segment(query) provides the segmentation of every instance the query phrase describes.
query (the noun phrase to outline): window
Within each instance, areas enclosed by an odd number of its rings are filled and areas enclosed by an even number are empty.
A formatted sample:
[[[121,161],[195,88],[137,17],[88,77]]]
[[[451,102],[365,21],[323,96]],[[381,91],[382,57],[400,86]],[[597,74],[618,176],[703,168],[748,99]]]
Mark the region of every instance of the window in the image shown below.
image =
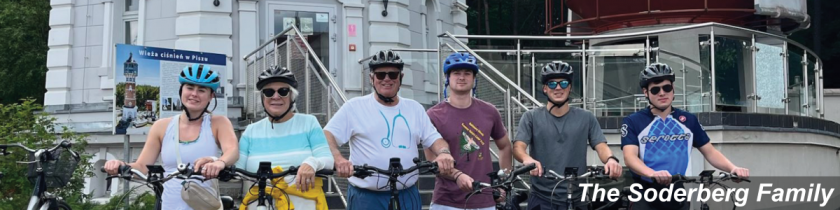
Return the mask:
[[[125,40],[124,40],[126,44],[136,45],[137,44],[138,28],[137,30],[138,24],[137,26],[138,21],[136,20],[125,21]]]
[[[125,11],[137,11],[139,7],[139,5],[138,0],[126,0],[125,5]]]

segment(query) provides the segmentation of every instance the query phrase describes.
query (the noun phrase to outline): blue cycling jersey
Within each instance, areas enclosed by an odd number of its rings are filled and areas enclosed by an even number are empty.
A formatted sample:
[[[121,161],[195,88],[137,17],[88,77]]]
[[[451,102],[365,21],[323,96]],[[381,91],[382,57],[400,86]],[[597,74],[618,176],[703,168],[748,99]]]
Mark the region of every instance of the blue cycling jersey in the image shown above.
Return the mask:
[[[676,174],[689,175],[693,174],[689,166],[691,159],[691,148],[695,147],[699,148],[709,142],[709,138],[699,122],[696,116],[688,112],[676,108],[672,108],[673,112],[664,119],[653,114],[649,107],[624,118],[621,128],[622,149],[627,145],[635,145],[639,147],[639,157],[647,166],[655,171],[665,170],[672,174]],[[646,177],[642,177],[631,171],[634,178],[641,179],[648,182],[652,181]]]

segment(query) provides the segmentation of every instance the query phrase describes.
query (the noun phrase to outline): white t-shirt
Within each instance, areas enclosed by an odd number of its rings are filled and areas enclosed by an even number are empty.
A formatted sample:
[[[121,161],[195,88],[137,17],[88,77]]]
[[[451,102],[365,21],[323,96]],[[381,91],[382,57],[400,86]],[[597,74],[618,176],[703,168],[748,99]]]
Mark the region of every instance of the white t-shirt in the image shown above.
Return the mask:
[[[422,144],[424,148],[429,148],[441,136],[431,122],[423,107],[416,101],[401,97],[397,105],[392,107],[385,106],[376,101],[373,94],[354,98],[346,102],[338,111],[323,129],[333,134],[339,146],[350,142],[350,155],[349,159],[353,165],[361,165],[365,164],[387,170],[389,165],[390,158],[398,157],[404,169],[414,166],[413,159],[419,157],[417,145]],[[377,191],[386,191],[390,190],[385,177],[379,177],[378,173],[363,180],[355,177],[349,179],[350,183],[357,187]],[[417,180],[417,171],[400,177],[396,187],[401,190],[413,186]]]

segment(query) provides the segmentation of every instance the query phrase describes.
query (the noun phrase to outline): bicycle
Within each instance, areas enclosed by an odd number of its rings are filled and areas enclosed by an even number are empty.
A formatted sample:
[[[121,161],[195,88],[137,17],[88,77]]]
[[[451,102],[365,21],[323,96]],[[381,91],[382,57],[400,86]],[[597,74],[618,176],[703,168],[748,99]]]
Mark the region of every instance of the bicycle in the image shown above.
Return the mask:
[[[505,192],[505,201],[502,203],[496,203],[496,210],[519,210],[521,203],[528,199],[527,189],[514,188],[514,183],[519,180],[518,175],[527,173],[536,168],[535,164],[529,164],[512,171],[511,174],[503,178],[503,172],[499,173],[494,173],[492,172],[487,174],[491,179],[491,183],[485,183],[477,181],[473,181],[473,192],[472,192],[466,196],[467,201],[473,195],[482,193],[483,190],[488,188],[493,189],[493,194],[494,200],[495,200],[502,196],[498,189],[503,189]]]
[[[227,182],[237,177],[242,178],[243,177],[255,182],[255,185],[258,185],[258,196],[257,201],[258,203],[257,210],[267,210],[269,206],[274,206],[272,205],[266,205],[267,201],[270,201],[269,197],[266,193],[266,181],[277,178],[281,178],[298,172],[299,168],[300,167],[292,166],[280,173],[273,173],[271,165],[271,162],[265,161],[259,163],[258,169],[256,173],[249,172],[249,171],[231,166],[227,167],[218,173],[218,180]],[[334,170],[318,170],[315,175],[319,177],[326,178],[330,175],[334,175]],[[242,203],[242,205],[247,205],[246,203]]]
[[[699,175],[698,179],[685,179],[680,181],[691,183],[700,184],[705,184],[710,187],[714,185],[722,186],[726,191],[729,187],[720,182],[733,180],[736,182],[744,181],[751,182],[751,181],[745,178],[741,178],[736,175],[738,174],[732,174],[725,172],[720,172],[718,178],[715,178],[713,175],[715,171],[713,170],[704,170]],[[701,201],[701,210],[709,210],[709,206],[705,201]],[[735,200],[733,200],[733,210],[737,208],[737,205],[734,205]]]
[[[353,168],[354,172],[353,176],[363,179],[373,175],[374,173],[383,174],[388,176],[388,182],[391,193],[389,203],[389,210],[400,210],[400,202],[398,197],[397,182],[399,182],[398,177],[420,170],[419,174],[426,174],[430,173],[439,174],[437,162],[422,161],[418,158],[414,158],[413,161],[416,165],[404,170],[399,158],[394,157],[390,159],[390,162],[388,170],[386,170],[364,164],[365,165],[354,165]]]
[[[164,176],[165,169],[159,165],[147,165],[148,174],[144,174],[137,169],[133,169],[127,165],[119,166],[117,175],[110,175],[106,177],[107,185],[106,190],[110,191],[111,180],[114,178],[124,179],[131,182],[140,183],[150,187],[152,189],[155,196],[155,210],[162,210],[162,195],[164,188],[163,183],[174,178],[183,179],[193,179],[201,181],[205,181],[205,179],[192,176],[199,174],[194,174],[193,170],[188,164],[180,164],[176,171],[166,176]],[[233,209],[233,199],[229,196],[221,196],[221,200],[223,205],[223,209]],[[104,167],[99,170],[105,172]]]
[[[60,197],[47,192],[47,188],[60,188],[66,186],[78,165],[80,158],[79,154],[71,150],[72,144],[67,141],[62,141],[52,148],[46,149],[31,149],[19,143],[10,145],[0,145],[0,155],[5,156],[11,153],[6,150],[10,147],[19,147],[29,152],[29,161],[18,161],[16,163],[29,164],[29,168],[27,176],[34,185],[33,193],[28,205],[27,210],[33,210],[37,209],[48,210],[62,209],[63,210],[71,210],[70,206]],[[71,156],[66,157],[65,149]]]
[[[547,179],[557,181],[557,183],[553,189],[550,197],[552,200],[554,197],[554,192],[559,185],[564,181],[568,183],[566,190],[567,199],[566,200],[567,209],[571,210],[575,209],[574,204],[573,194],[574,190],[574,186],[573,182],[578,180],[578,178],[584,178],[588,180],[593,179],[600,180],[609,179],[608,174],[605,173],[603,166],[593,166],[595,165],[587,167],[587,172],[581,175],[577,175],[578,167],[566,167],[564,171],[563,177],[552,170],[543,170],[547,172],[542,177]],[[553,206],[554,204],[553,200],[551,202]]]
[[[631,195],[631,187],[625,185],[619,193],[619,198],[615,201],[610,201],[600,206],[591,208],[597,210],[622,210],[631,209],[632,205],[628,195]],[[692,182],[696,179],[691,179],[679,174],[675,174],[677,175],[672,175],[672,183],[683,182]]]

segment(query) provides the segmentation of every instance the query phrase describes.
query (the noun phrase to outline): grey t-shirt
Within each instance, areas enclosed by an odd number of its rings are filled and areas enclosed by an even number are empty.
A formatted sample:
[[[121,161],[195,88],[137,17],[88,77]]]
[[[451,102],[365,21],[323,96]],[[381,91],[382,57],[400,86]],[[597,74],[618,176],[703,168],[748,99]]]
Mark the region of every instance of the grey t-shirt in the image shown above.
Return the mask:
[[[541,163],[548,170],[552,170],[563,176],[566,167],[578,167],[578,176],[586,172],[586,150],[587,142],[592,149],[597,145],[606,141],[596,117],[591,113],[579,108],[571,107],[568,113],[561,117],[552,116],[544,106],[526,112],[520,120],[514,141],[520,141],[528,145],[530,156]],[[547,200],[551,200],[550,196],[557,182],[548,179],[537,177],[531,177],[532,193],[537,195]],[[566,202],[566,190],[568,183],[562,182],[554,191],[554,202]],[[580,188],[575,184],[577,189],[574,198],[576,198],[575,203],[579,203]]]

